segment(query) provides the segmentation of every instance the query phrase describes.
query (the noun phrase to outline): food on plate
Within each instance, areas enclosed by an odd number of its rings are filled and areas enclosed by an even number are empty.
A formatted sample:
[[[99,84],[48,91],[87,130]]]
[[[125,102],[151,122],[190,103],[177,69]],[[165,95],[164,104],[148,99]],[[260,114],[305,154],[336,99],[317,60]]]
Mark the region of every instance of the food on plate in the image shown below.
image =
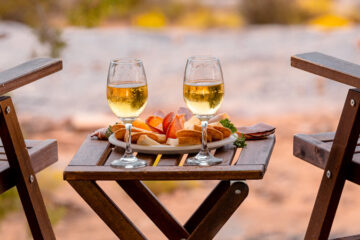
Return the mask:
[[[219,131],[223,134],[223,138],[225,138],[229,137],[232,133],[230,129],[220,126],[212,126],[213,128]]]
[[[149,131],[153,130],[149,127],[149,125],[145,123],[145,121],[140,119],[136,119],[132,124],[133,127],[135,127]]]
[[[184,128],[184,124],[185,120],[184,115],[175,115],[174,119],[172,121],[168,127],[166,133],[166,138],[176,138],[176,132]]]
[[[178,145],[182,146],[189,145],[196,145],[201,144],[201,138],[195,137],[178,137]]]
[[[160,145],[160,143],[154,140],[148,136],[146,135],[140,135],[136,143],[140,145],[150,146],[155,145]]]
[[[124,139],[125,133],[126,133],[126,129],[125,128],[121,128],[123,129],[120,129],[114,132],[114,134],[116,139]]]
[[[224,138],[223,135],[221,131],[217,130],[211,126],[208,126],[207,128],[208,140],[209,138],[214,141],[221,140]],[[194,125],[194,129],[200,131],[202,130],[200,125]]]
[[[168,113],[166,116],[165,116],[163,121],[162,123],[163,131],[166,133],[170,125],[174,119],[175,117],[175,113],[173,112]]]
[[[211,118],[208,122],[209,124],[212,123],[220,122],[222,120],[226,119],[230,119],[229,115],[226,113],[223,113],[219,114]]]
[[[156,133],[156,135],[158,139],[157,141],[162,144],[165,144],[166,142],[166,135],[162,134],[160,134]]]
[[[146,123],[152,131],[160,133],[163,133],[163,129],[162,126],[163,122],[163,118],[162,118],[158,116],[149,116],[145,121]]]
[[[189,120],[184,123],[184,129],[192,130],[194,129],[194,125],[200,125],[201,123],[201,122],[196,116],[192,116]]]
[[[183,129],[176,132],[176,138],[183,137],[188,137],[197,138],[201,139],[202,135],[201,131],[193,130],[189,130]]]
[[[115,132],[120,129],[125,128],[125,125],[121,123],[116,123],[115,125],[111,126],[111,131],[114,132]]]
[[[131,142],[136,144],[150,146],[163,144],[171,146],[177,146],[196,145],[201,144],[202,132],[201,125],[201,121],[195,116],[190,117],[189,114],[185,119],[186,111],[177,111],[183,114],[175,114],[173,111],[165,115],[164,113],[149,116],[145,121],[141,119],[137,119],[133,122],[133,126],[131,132]],[[236,128],[227,117],[229,116],[226,113],[220,114],[212,118],[212,122],[208,124],[207,133],[208,142],[219,141],[229,137],[238,130]],[[116,123],[116,124],[103,131],[107,137],[113,133],[116,139],[124,142],[127,138],[125,125],[121,123]],[[241,147],[245,146],[245,138],[239,138],[236,142],[236,146]],[[257,132],[253,133],[252,133],[254,137],[261,135]],[[103,136],[99,133],[95,132],[93,136]],[[268,126],[260,126],[265,128]]]
[[[158,138],[155,133],[147,132],[132,132],[131,135],[131,141],[132,143],[136,143],[140,136],[145,135],[152,139],[156,141],[158,140]],[[124,139],[127,139],[127,133],[125,133]]]

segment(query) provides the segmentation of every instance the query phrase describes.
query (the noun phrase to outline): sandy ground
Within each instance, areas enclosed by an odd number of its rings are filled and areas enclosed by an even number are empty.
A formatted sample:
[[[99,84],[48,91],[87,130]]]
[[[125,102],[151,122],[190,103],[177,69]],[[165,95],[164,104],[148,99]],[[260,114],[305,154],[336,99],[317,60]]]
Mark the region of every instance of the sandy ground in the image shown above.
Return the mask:
[[[270,239],[287,239],[291,240],[302,239],[308,222],[321,177],[322,171],[292,156],[292,138],[294,133],[310,133],[328,131],[333,131],[336,127],[339,113],[335,112],[331,114],[313,113],[306,115],[286,115],[275,117],[264,116],[250,119],[238,119],[238,124],[245,125],[264,121],[277,127],[276,137],[277,141],[265,178],[260,181],[248,181],[250,192],[248,197],[216,237],[216,239],[232,240],[239,239],[263,240]],[[59,187],[50,192],[51,197],[56,203],[67,207],[67,211],[64,217],[54,228],[58,239],[117,239],[114,235],[67,183],[62,182]],[[189,189],[180,189],[170,194],[161,194],[159,198],[183,224],[216,183],[212,182],[201,182],[201,187]],[[358,218],[356,212],[360,210],[360,190],[353,184],[347,182],[331,235],[338,236],[359,232],[360,228],[358,224],[353,224]],[[166,239],[161,233],[117,185],[107,183],[102,185],[106,191],[145,234],[150,239]],[[88,131],[75,131],[63,127],[31,135],[32,138],[57,138],[59,142],[59,148],[61,159],[68,162],[86,135]],[[20,240],[29,239],[23,214],[18,212],[9,215],[0,225],[0,238],[6,240]]]

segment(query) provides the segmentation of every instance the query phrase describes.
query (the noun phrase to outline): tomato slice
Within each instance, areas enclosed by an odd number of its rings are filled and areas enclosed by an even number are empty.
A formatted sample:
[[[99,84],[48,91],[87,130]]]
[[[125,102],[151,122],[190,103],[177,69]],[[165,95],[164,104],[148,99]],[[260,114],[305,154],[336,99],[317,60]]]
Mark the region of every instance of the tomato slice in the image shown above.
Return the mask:
[[[171,138],[176,138],[176,132],[184,128],[184,124],[185,120],[184,115],[176,115],[173,120],[170,124],[167,130],[166,135],[166,139]]]
[[[145,120],[146,124],[150,127],[152,131],[160,133],[164,133],[163,130],[162,126],[163,120],[161,117],[157,116],[150,116]]]

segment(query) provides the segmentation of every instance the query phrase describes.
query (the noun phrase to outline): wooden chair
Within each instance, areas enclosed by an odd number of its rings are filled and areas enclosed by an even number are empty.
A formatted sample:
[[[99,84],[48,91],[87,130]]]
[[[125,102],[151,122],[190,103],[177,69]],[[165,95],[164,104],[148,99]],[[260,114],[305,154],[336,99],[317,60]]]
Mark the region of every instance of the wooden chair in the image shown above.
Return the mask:
[[[298,134],[294,136],[294,155],[324,170],[322,179],[305,237],[306,240],[324,239],[328,239],[343,188],[346,180],[360,185],[360,141],[359,137],[360,129],[360,65],[358,65],[348,62],[316,52],[296,55],[291,58],[291,66],[352,86],[356,88],[349,90],[347,96],[337,128],[336,133],[324,133],[308,135]],[[351,240],[360,239],[360,235],[340,238],[337,239]]]
[[[16,186],[34,239],[55,239],[55,237],[44,203],[37,181],[35,174],[58,160],[57,145],[56,140],[47,140],[43,141],[35,140],[24,140],[19,124],[11,97],[7,96],[0,96],[0,134],[1,140],[0,145],[0,194],[15,186]],[[2,95],[34,81],[58,71],[62,69],[62,61],[57,59],[45,58],[30,61],[0,73],[0,95]]]

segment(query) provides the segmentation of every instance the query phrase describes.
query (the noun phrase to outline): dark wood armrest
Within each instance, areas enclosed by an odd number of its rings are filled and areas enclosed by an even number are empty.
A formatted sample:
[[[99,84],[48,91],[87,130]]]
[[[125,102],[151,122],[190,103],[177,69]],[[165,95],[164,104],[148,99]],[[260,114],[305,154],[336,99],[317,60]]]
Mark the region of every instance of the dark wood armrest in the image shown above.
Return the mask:
[[[48,58],[37,58],[39,59],[34,59],[2,72],[0,72],[0,96],[8,92],[35,81],[41,78],[49,75],[62,69],[62,60],[58,59]]]
[[[360,89],[360,65],[355,64],[333,57],[317,52],[311,52],[309,53],[299,54],[291,57],[291,66],[301,69],[305,71],[337,81]]]

